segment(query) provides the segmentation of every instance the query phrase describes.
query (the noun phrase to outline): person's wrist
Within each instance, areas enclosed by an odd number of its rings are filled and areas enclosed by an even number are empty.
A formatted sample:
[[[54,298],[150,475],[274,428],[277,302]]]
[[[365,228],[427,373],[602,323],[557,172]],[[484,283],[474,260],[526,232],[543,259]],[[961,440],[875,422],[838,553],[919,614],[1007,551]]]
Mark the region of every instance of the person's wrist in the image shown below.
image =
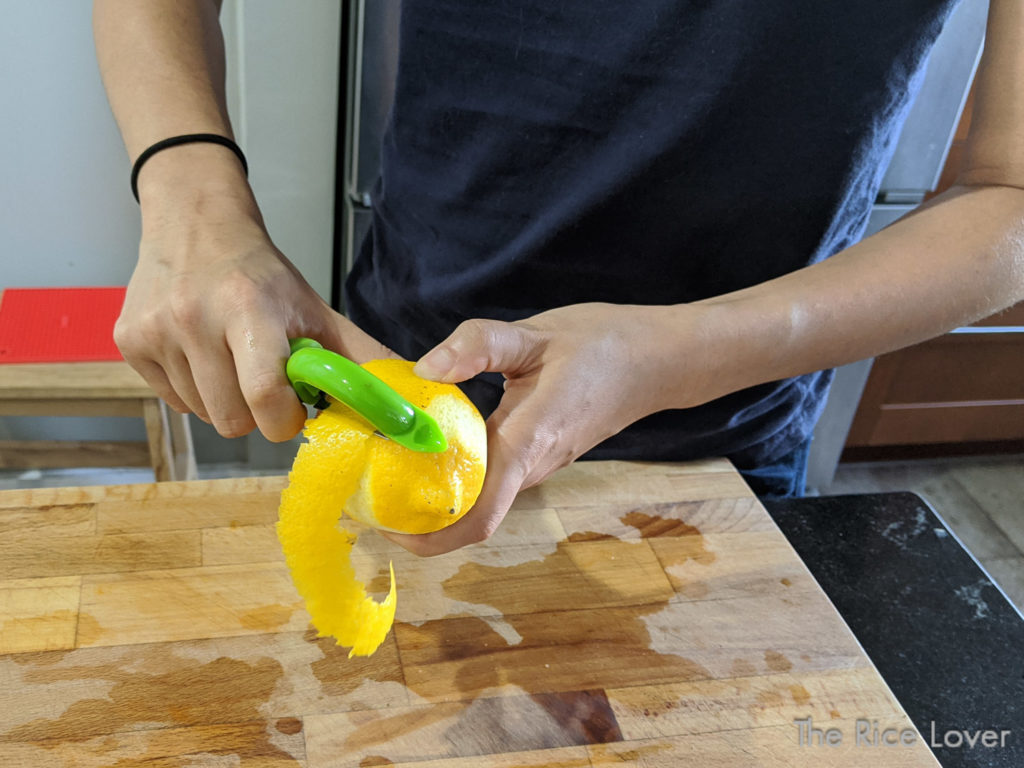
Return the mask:
[[[654,389],[653,401],[659,410],[695,407],[744,387],[741,345],[737,343],[743,338],[727,308],[717,305],[681,304],[651,308],[652,331],[646,336],[644,356],[652,368],[646,372],[648,378],[659,383]]]
[[[139,199],[144,229],[148,226],[162,226],[184,217],[204,216],[213,213],[231,216],[243,216],[257,222],[261,221],[259,211],[241,163],[230,149],[216,144],[204,143],[192,143],[166,148],[149,158],[140,172],[138,180]]]
[[[708,401],[746,388],[791,375],[786,365],[786,353],[791,335],[792,309],[771,296],[753,295],[716,297],[689,306],[700,313],[700,323],[706,329]]]

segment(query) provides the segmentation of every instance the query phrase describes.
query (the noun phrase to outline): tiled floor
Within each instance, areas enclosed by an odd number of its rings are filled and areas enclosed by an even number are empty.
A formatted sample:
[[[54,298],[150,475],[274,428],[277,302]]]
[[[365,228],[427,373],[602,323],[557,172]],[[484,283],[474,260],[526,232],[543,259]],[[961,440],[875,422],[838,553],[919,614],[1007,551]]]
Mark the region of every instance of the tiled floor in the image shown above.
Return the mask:
[[[845,464],[840,466],[833,483],[823,492],[833,494],[887,491],[913,491],[924,497],[1020,609],[1024,612],[1024,455],[980,458]],[[136,483],[153,481],[152,471],[142,469],[69,469],[40,471],[0,471],[0,488]],[[241,464],[200,465],[200,478],[283,474],[286,469],[254,471]]]
[[[913,491],[926,500],[1020,609],[1024,612],[1024,455],[994,457],[851,464],[840,465],[833,482],[823,493],[831,494],[889,491]]]

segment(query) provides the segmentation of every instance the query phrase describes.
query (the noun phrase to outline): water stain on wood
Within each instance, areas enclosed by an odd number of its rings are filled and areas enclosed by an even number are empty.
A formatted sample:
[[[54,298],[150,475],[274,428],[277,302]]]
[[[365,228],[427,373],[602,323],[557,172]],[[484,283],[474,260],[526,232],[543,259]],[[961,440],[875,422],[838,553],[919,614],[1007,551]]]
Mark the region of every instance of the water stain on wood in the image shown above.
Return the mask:
[[[80,610],[76,629],[75,642],[75,647],[98,645],[101,637],[105,634],[105,630],[95,618],[91,614],[83,613]]]
[[[788,578],[785,578],[785,577],[780,579],[780,583],[784,586],[789,587],[792,585],[792,581]]]
[[[456,600],[489,606],[504,615],[590,608],[594,609],[638,603],[665,602],[674,594],[652,549],[644,543],[612,540],[573,544],[563,541],[557,543],[555,551],[537,559],[509,566],[483,564],[472,561],[463,563],[457,572],[442,583],[445,595]]]
[[[547,712],[561,728],[571,744],[588,744],[605,743],[623,740],[622,734],[605,692],[599,689],[584,691],[569,691],[541,694],[533,694],[529,697]]]
[[[776,708],[780,707],[785,703],[782,696],[777,690],[766,690],[758,693],[756,697],[757,702],[764,708]]]
[[[470,706],[471,701],[459,701],[433,707],[423,707],[373,719],[362,724],[346,738],[344,745],[347,751],[356,752],[400,739],[405,735],[427,729],[434,724],[453,718],[457,719],[459,714]]]
[[[671,557],[667,556],[663,548],[659,550],[659,557],[664,557],[663,563],[665,567],[682,565],[686,560],[691,560],[701,565],[709,565],[716,561],[717,555],[707,548],[705,538],[697,527],[676,518],[644,513],[638,510],[634,510],[621,517],[621,522],[637,529],[643,538],[671,538],[679,540],[673,545]],[[697,598],[705,596],[701,594]]]
[[[278,604],[262,606],[243,612],[237,617],[241,626],[247,629],[268,632],[278,629],[288,624],[294,613],[302,607],[302,602],[287,606]]]
[[[262,745],[266,739],[266,722],[259,721],[232,725],[212,725],[181,728],[163,728],[121,733],[82,742],[74,742],[56,746],[36,744],[31,746],[50,750],[49,760],[29,763],[21,762],[17,766],[59,766],[63,768],[82,766],[109,768],[177,768],[185,766],[260,766],[264,768],[284,768],[297,765],[297,759],[288,754],[268,755]],[[301,737],[278,737],[274,740],[287,745],[296,755],[302,755],[304,748]]]
[[[332,637],[318,637],[315,628],[305,631],[303,637],[305,641],[316,645],[322,654],[322,658],[310,664],[311,671],[320,683],[323,693],[330,697],[341,697],[356,691],[366,680],[403,683],[404,680],[394,644],[394,635],[390,635],[376,653],[368,657],[354,657],[349,660],[347,650],[337,645]]]
[[[655,514],[648,514],[639,510],[634,510],[620,517],[621,522],[638,530],[642,538],[665,537],[700,536],[701,532],[695,526],[691,525],[680,519],[672,517],[665,517]]]
[[[700,600],[706,597],[711,592],[706,583],[702,581],[689,581],[680,585],[677,591],[682,595],[692,600]]]
[[[730,671],[730,675],[734,677],[748,677],[757,675],[757,671],[754,665],[750,662],[742,658],[738,658],[733,661]]]
[[[811,697],[809,693],[803,685],[795,684],[788,687],[795,703],[800,706],[805,704],[810,701]]]
[[[617,538],[609,534],[592,531],[582,531],[578,532],[574,532],[568,536],[567,541],[575,543],[576,542],[580,542],[604,540],[608,540]]]
[[[686,680],[711,678],[709,671],[687,658],[654,651],[644,618],[667,607],[668,599],[598,611],[585,610],[588,605],[621,604],[621,596],[612,584],[594,577],[577,565],[567,548],[574,545],[564,541],[556,544],[556,551],[536,560],[505,567],[466,563],[442,585],[449,598],[488,605],[499,611],[521,640],[512,644],[478,616],[430,620],[419,626],[397,624],[408,688],[425,699],[448,702],[434,707],[456,719],[446,732],[451,743],[458,744],[459,729],[481,728],[480,717],[501,703],[476,698],[487,691],[510,686],[523,690],[549,716],[547,736],[520,734],[518,750],[605,743],[622,739],[621,731],[603,690],[596,687],[579,691],[580,681],[613,679],[618,668],[628,677],[643,669],[644,679]],[[345,746],[358,749],[415,732],[434,723],[427,713],[417,718],[406,714],[365,723],[350,736]],[[560,584],[569,579],[572,593],[588,601],[567,617],[564,611],[523,612],[523,592],[532,584]],[[651,519],[641,520],[634,511],[629,519],[639,525],[652,525]],[[472,718],[457,717],[475,701]],[[416,658],[415,649],[425,649],[431,658]],[[657,530],[681,532],[684,528],[674,525]],[[566,638],[566,622],[572,622],[571,638]],[[623,548],[642,546],[623,542]],[[432,666],[455,663],[454,668]]]
[[[596,745],[590,748],[593,755],[602,765],[614,763],[628,764],[640,766],[655,765],[661,766],[668,764],[653,760],[648,764],[648,759],[673,749],[673,745],[666,743],[654,743],[623,749],[613,745]],[[591,762],[592,766],[598,764]]]
[[[390,587],[390,569],[386,566],[380,568],[377,573],[366,585],[366,589],[367,593],[382,601],[388,594]]]
[[[21,665],[40,666],[42,667],[55,665],[64,659],[72,650],[67,649],[63,650],[58,650],[15,654],[4,657],[9,659],[16,664]]]
[[[773,672],[789,672],[793,667],[792,663],[785,655],[773,650],[766,650],[764,654],[765,662],[769,670]]]
[[[516,613],[522,606],[521,586],[562,578],[567,570],[573,570],[573,592],[586,597],[589,602],[576,604],[574,608],[614,604],[622,598],[613,586],[578,569],[566,552],[568,542],[558,542],[555,551],[538,560],[505,567],[466,563],[443,584],[445,594],[455,599],[487,604],[497,609],[522,639],[514,649],[544,648],[564,636],[564,628],[557,625],[559,614]],[[467,680],[462,690],[470,692],[508,681],[531,693],[558,690],[549,684],[558,671],[547,667],[544,672],[515,664],[505,665],[503,649],[512,650],[507,641],[480,619],[469,617],[459,620],[427,621],[420,629],[440,633],[439,648],[442,658],[467,661],[464,671],[480,672],[480,680]],[[582,625],[576,629],[595,640],[575,649],[577,654],[588,656],[588,661],[602,659],[610,670],[629,661],[673,668],[682,680],[711,675],[689,659],[650,650],[651,638],[643,618],[666,608],[669,600],[658,600],[646,604],[624,606],[599,617],[588,613],[575,613],[569,620],[581,625],[594,620],[600,623],[589,633]],[[467,629],[474,624],[478,642],[470,646],[451,633]],[[614,645],[601,641],[614,634]],[[467,625],[458,629],[450,625],[452,621]],[[507,585],[518,585],[511,593]],[[639,546],[623,543],[624,547]],[[477,663],[486,660],[482,667]]]
[[[212,723],[226,724],[263,721],[259,708],[267,702],[285,672],[278,661],[267,657],[259,658],[250,663],[223,656],[205,664],[177,656],[164,646],[154,646],[146,655],[143,668],[127,668],[117,664],[74,665],[74,653],[65,658],[66,664],[27,668],[24,673],[24,682],[42,685],[68,680],[97,679],[113,683],[103,698],[80,699],[72,703],[56,719],[38,718],[0,735],[2,741],[26,741],[50,748],[59,748],[62,743],[79,743],[110,734],[178,726],[200,726]],[[233,743],[223,755],[292,761],[292,757],[271,743],[262,726],[262,736],[250,734],[244,744]]]
[[[276,730],[287,735],[293,735],[300,732],[304,726],[301,719],[293,717],[279,718],[275,723]]]
[[[662,714],[666,714],[670,711],[679,707],[680,703],[679,701],[667,700],[663,702],[662,707],[649,707],[643,709],[643,715],[646,717],[652,717],[656,718],[661,716]]]

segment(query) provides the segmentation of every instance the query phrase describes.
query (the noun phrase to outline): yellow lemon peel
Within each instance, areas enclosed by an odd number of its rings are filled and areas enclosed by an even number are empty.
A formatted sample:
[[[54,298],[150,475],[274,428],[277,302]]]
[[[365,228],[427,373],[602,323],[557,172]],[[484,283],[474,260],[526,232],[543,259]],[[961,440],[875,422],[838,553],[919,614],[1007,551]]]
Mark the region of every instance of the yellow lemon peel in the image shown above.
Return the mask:
[[[441,453],[413,452],[375,433],[369,422],[338,401],[304,425],[305,443],[300,446],[281,499],[277,533],[295,585],[320,636],[332,635],[339,645],[352,647],[349,656],[371,655],[385,639],[393,623],[396,605],[396,583],[391,565],[389,594],[382,603],[371,598],[355,574],[350,555],[358,535],[338,525],[343,514],[376,528],[405,533],[425,533],[439,530],[457,521],[473,506],[482,486],[486,465],[486,430],[480,414],[457,386],[423,380],[413,374],[411,361],[377,359],[363,366],[435,419],[448,440],[449,448]]]

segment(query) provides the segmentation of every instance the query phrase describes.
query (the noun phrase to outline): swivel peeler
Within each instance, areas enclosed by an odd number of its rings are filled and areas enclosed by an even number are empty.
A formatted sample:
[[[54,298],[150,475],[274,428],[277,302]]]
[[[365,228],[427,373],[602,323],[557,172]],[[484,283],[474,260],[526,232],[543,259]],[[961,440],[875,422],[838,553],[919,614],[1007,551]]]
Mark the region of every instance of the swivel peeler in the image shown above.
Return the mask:
[[[411,450],[423,452],[442,452],[447,450],[447,440],[434,419],[426,412],[409,402],[383,381],[352,361],[339,354],[325,349],[317,341],[306,338],[290,339],[290,354],[286,366],[286,374],[299,397],[303,402],[322,410],[330,406],[327,395],[345,404],[373,425],[380,434]]]

